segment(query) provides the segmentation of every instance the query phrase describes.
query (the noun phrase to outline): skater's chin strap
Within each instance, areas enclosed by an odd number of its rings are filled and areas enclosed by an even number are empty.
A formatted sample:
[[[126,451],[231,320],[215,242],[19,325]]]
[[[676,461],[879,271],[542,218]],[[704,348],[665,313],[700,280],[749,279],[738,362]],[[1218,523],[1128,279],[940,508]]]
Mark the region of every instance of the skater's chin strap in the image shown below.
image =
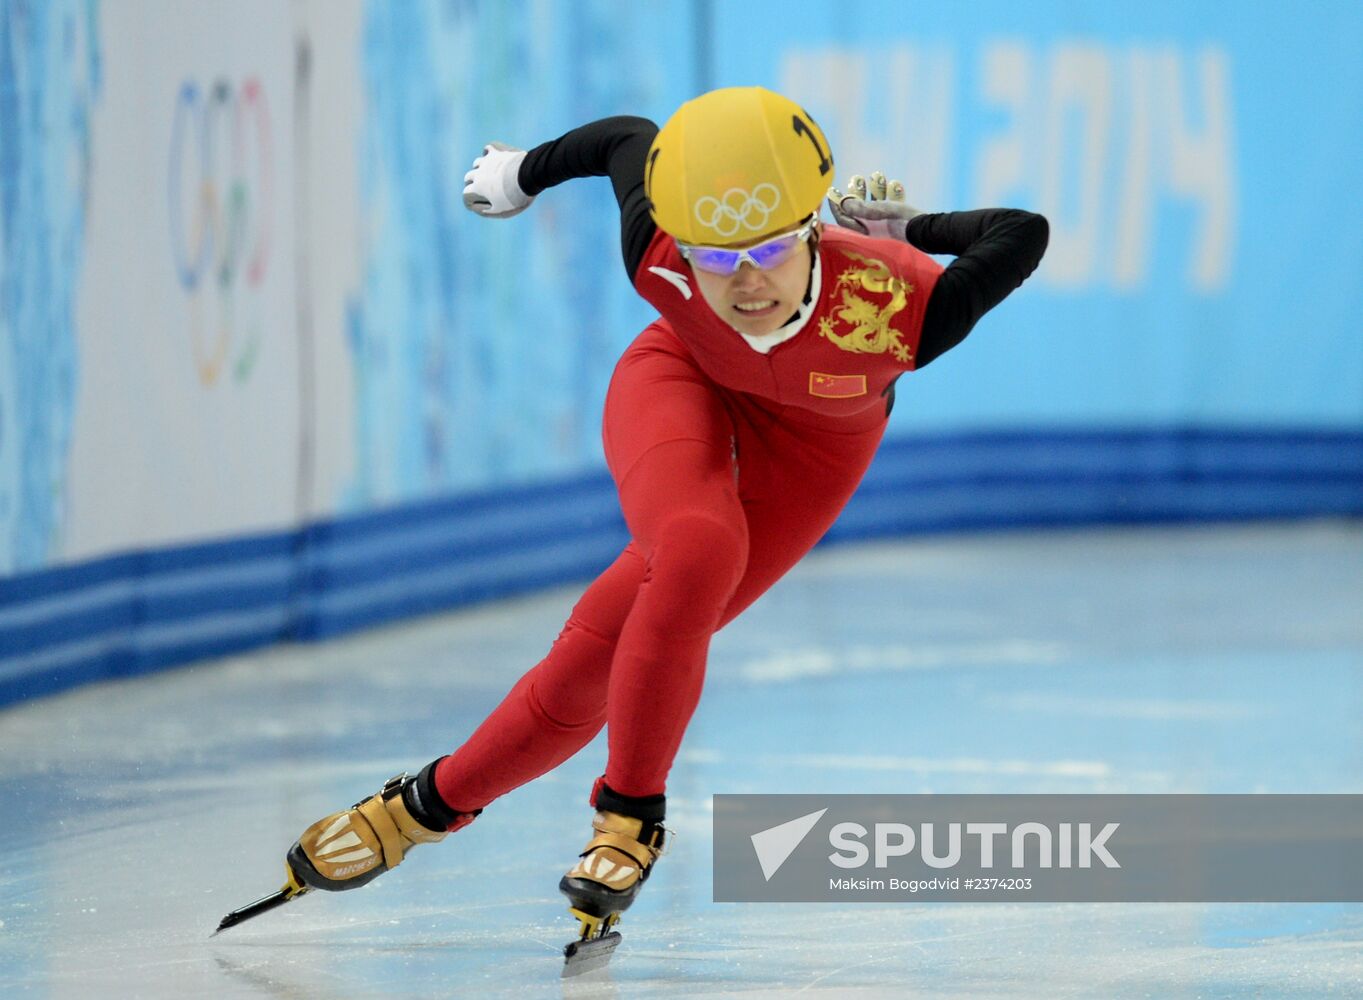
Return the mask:
[[[787,322],[775,331],[761,336],[752,336],[730,325],[747,344],[758,353],[767,354],[775,347],[793,338],[805,328],[813,314],[821,289],[821,262],[816,248],[812,254],[813,260],[811,274],[805,295],[800,306]]]

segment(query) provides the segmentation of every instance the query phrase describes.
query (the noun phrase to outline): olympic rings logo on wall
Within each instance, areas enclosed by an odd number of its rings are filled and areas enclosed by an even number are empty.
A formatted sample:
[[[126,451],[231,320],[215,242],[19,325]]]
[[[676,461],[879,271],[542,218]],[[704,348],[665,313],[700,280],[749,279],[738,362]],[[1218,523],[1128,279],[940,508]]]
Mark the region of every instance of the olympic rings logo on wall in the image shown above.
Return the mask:
[[[699,223],[726,238],[736,235],[742,227],[757,233],[763,232],[772,213],[780,204],[780,191],[771,183],[761,183],[750,192],[740,188],[731,188],[719,199],[709,195],[698,199],[694,206],[694,213]]]
[[[220,77],[206,92],[194,81],[184,81],[178,92],[171,131],[168,182],[170,232],[173,258],[179,282],[190,298],[192,343],[195,366],[202,384],[215,384],[230,361],[236,380],[246,380],[256,362],[262,322],[260,292],[269,264],[273,193],[273,158],[271,124],[266,98],[258,79],[249,76],[238,88]]]

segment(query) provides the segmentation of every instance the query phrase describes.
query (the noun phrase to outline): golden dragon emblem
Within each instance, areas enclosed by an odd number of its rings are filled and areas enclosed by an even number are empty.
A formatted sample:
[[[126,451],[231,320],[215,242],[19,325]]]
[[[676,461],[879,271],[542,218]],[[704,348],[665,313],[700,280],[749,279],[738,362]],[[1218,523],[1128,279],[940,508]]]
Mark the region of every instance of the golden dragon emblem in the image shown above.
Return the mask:
[[[849,352],[875,354],[889,352],[900,362],[909,363],[913,354],[901,340],[901,332],[890,325],[893,317],[904,308],[915,287],[903,279],[892,275],[888,266],[882,261],[845,251],[846,256],[860,265],[847,268],[838,277],[835,288],[842,293],[841,302],[832,309],[832,315],[820,319],[819,332],[841,349]],[[858,288],[865,291],[891,295],[890,301],[882,307],[872,300],[855,294]],[[851,329],[841,335],[835,331],[834,317]]]

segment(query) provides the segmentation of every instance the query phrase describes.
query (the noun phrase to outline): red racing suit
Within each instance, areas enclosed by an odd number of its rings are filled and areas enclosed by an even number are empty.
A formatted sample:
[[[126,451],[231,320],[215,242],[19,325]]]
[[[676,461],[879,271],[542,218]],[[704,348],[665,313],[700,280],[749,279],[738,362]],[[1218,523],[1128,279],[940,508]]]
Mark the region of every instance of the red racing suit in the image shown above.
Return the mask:
[[[610,119],[533,150],[520,168],[520,186],[530,194],[570,176],[609,173],[622,207],[624,256],[636,290],[662,314],[627,348],[612,376],[602,421],[605,453],[632,541],[587,589],[545,658],[526,674],[466,743],[437,765],[433,780],[441,798],[455,811],[471,812],[574,755],[608,723],[609,751],[604,782],[617,794],[645,799],[659,796],[701,692],[710,637],[775,583],[826,533],[860,482],[883,435],[898,376],[918,366],[925,318],[932,319],[935,339],[928,361],[961,340],[979,316],[1031,273],[1045,246],[1044,219],[1011,209],[924,216],[910,224],[917,246],[828,227],[822,231],[805,303],[813,306],[795,336],[760,354],[708,307],[672,238],[653,228],[642,199],[642,164],[653,125],[641,119]],[[945,272],[927,253],[961,253]]]
[[[878,410],[882,419],[892,384],[906,371],[912,370],[927,303],[943,268],[928,255],[907,244],[878,240],[831,225],[823,230],[819,244],[820,288],[814,311],[801,333],[764,354],[753,349],[692,289],[692,272],[670,237],[658,231],[635,274],[635,289],[661,313],[661,324],[680,341],[701,371],[718,386],[765,400],[780,407],[796,407],[828,418],[848,418]]]

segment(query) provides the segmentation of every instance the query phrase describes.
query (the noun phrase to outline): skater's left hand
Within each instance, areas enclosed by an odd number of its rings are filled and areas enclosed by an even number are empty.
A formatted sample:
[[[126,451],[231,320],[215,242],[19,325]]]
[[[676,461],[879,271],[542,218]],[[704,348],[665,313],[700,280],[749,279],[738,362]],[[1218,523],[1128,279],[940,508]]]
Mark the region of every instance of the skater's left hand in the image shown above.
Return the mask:
[[[848,183],[848,193],[844,194],[835,188],[830,188],[827,197],[831,212],[839,225],[874,237],[906,241],[908,220],[924,213],[906,203],[904,185],[899,181],[888,181],[882,172],[876,171],[871,175],[869,183],[860,175],[851,176]]]
[[[524,193],[518,184],[518,172],[527,152],[496,142],[491,142],[484,146],[483,153],[473,161],[472,168],[465,176],[463,198],[465,206],[471,211],[488,218],[509,218],[525,210],[535,198]]]

